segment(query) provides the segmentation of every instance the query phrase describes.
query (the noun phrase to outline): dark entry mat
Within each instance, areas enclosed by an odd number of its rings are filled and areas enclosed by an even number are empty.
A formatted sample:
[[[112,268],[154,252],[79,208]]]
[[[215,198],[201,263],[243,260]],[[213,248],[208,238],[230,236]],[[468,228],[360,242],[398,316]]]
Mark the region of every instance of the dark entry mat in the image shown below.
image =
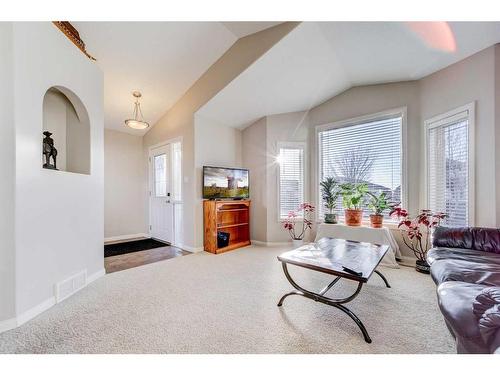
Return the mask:
[[[161,247],[170,246],[170,244],[161,242],[153,239],[145,239],[141,240],[138,240],[113,244],[104,245],[104,257],[108,257],[112,256],[119,255],[151,249]]]

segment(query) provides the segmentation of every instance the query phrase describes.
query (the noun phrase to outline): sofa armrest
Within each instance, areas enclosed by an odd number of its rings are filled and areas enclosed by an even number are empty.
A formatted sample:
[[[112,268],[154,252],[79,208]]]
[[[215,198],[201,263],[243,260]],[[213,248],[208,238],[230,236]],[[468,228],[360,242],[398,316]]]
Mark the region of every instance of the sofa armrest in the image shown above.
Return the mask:
[[[500,304],[494,306],[486,311],[479,320],[479,330],[481,334],[483,341],[491,347],[494,343],[494,341],[498,341],[498,337],[500,334]],[[494,352],[497,348],[497,347],[490,349]]]
[[[438,247],[459,248],[476,250],[500,254],[500,229],[494,228],[466,227],[462,228],[437,227],[433,234],[433,246]]]
[[[473,304],[473,312],[478,319],[489,309],[496,305],[500,305],[500,287],[488,287],[483,289],[481,293],[477,295]]]
[[[494,354],[500,354],[500,329],[492,342],[491,348],[491,352]]]
[[[490,287],[484,289],[476,298],[473,304],[473,312],[478,319],[478,325],[481,336],[485,344],[489,345],[491,352],[498,352],[500,345],[500,287]]]

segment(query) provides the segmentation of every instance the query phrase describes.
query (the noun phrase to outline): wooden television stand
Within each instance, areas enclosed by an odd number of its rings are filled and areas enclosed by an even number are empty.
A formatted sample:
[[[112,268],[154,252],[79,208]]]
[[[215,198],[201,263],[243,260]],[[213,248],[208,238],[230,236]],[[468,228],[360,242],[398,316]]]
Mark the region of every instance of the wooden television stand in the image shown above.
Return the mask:
[[[250,200],[204,200],[204,250],[212,253],[217,254],[250,245]],[[218,232],[224,232],[229,234],[229,242],[228,246],[218,248]]]

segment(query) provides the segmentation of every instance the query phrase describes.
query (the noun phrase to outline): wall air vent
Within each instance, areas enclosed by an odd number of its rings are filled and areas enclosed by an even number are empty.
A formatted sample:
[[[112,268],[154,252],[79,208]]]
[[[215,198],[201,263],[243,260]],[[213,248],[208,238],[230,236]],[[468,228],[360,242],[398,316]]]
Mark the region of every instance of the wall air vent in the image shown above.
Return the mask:
[[[87,282],[87,272],[88,271],[84,270],[60,282],[55,285],[55,293],[56,303],[60,302],[67,298],[86,286]]]

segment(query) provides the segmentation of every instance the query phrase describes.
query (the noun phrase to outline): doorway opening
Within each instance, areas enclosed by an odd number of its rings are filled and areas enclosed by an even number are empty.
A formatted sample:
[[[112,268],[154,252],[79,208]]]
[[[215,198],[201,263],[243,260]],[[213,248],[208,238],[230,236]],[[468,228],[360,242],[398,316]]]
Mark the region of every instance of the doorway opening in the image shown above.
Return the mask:
[[[105,267],[107,273],[119,271],[189,254],[191,253],[182,249],[182,233],[183,211],[182,188],[182,139],[179,138],[150,147],[148,156],[149,226],[148,238],[137,238],[105,243]]]

